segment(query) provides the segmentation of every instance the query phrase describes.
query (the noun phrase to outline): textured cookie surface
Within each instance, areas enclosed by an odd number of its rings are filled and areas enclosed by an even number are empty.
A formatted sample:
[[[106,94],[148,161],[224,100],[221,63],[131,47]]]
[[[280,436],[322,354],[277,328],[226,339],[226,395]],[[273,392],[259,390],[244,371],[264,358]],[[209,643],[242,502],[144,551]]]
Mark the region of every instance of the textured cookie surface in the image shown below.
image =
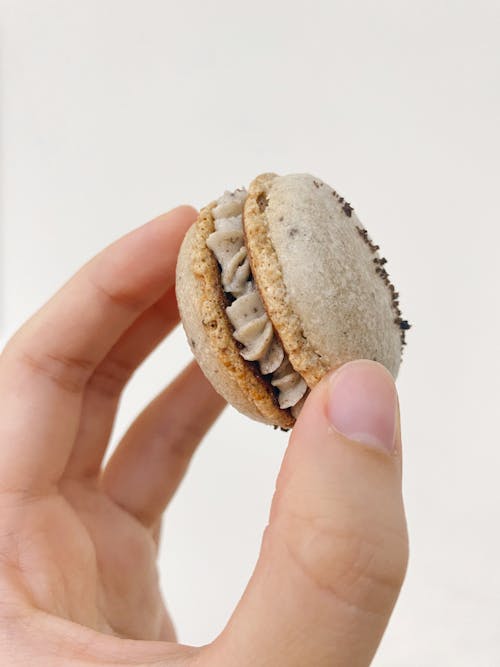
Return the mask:
[[[186,235],[180,251],[177,266],[176,293],[183,325],[192,351],[204,373],[218,393],[242,413],[258,421],[290,429],[295,421],[288,410],[280,410],[273,389],[255,371],[253,363],[245,361],[240,354],[240,349],[232,335],[232,331],[225,311],[226,305],[221,285],[220,271],[216,259],[205,243],[209,235],[215,229],[211,211],[214,207],[214,202],[201,211],[199,218]]]
[[[331,187],[309,174],[294,174],[280,177],[273,174],[264,174],[255,179],[250,187],[244,211],[245,234],[252,270],[268,313],[294,368],[304,377],[310,387],[316,384],[326,371],[352,359],[367,358],[382,362],[396,377],[401,360],[401,332],[391,287],[382,268],[383,262],[353,210]]]

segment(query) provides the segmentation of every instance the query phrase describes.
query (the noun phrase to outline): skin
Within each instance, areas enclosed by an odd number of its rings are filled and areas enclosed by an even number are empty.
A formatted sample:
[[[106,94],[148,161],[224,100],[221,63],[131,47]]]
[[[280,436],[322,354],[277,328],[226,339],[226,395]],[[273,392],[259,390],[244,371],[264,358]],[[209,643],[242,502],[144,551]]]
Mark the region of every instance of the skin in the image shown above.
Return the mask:
[[[395,451],[390,454],[353,441],[333,429],[327,420],[328,377],[313,390],[292,434],[279,478],[259,561],[247,588],[225,630],[210,644],[200,649],[178,645],[158,585],[156,562],[161,516],[187,468],[193,451],[224,406],[193,361],[144,411],[128,430],[105,469],[102,464],[121,393],[134,370],[179,321],[174,292],[175,259],[184,234],[197,215],[193,208],[181,206],[130,233],[100,253],[83,268],[11,338],[0,358],[0,664],[67,666],[183,665],[294,666],[369,665],[383,634],[404,577],[407,559],[407,540],[401,493],[401,432],[397,426]]]

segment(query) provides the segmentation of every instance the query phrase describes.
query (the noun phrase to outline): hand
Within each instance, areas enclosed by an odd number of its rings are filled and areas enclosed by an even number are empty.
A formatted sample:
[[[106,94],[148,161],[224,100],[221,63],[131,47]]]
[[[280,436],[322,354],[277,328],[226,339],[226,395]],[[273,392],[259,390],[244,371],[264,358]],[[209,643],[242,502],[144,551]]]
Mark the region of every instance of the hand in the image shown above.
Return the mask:
[[[225,631],[210,645],[198,649],[178,645],[158,588],[156,556],[161,517],[187,466],[193,450],[224,406],[194,362],[146,408],[129,429],[105,469],[102,465],[120,395],[132,372],[178,321],[174,289],[175,260],[183,235],[196,216],[193,208],[181,207],[125,236],[88,263],[9,341],[0,358],[0,664],[12,665],[75,666],[190,665],[205,667],[368,665],[382,636],[404,576],[408,551],[401,493],[399,414],[395,389],[389,374],[375,362],[353,362],[322,382],[311,393],[291,437],[255,572]]]

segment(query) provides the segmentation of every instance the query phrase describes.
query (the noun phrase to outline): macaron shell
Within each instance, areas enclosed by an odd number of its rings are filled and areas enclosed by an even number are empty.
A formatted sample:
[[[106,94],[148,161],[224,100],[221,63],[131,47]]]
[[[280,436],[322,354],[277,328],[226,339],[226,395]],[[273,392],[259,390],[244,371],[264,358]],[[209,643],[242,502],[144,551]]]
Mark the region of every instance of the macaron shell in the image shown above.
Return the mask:
[[[395,377],[399,368],[401,357],[400,331],[395,319],[390,289],[376,270],[379,256],[362,236],[363,227],[353,210],[331,187],[309,174],[294,174],[283,176],[264,174],[252,181],[244,210],[244,230],[253,274],[268,313],[294,368],[303,376],[310,387],[316,384],[327,371],[347,361],[359,358],[375,359],[385,365]]]
[[[252,419],[284,428],[291,428],[295,421],[289,411],[280,410],[270,385],[254,372],[252,363],[244,360],[241,356],[225,311],[226,306],[221,285],[220,272],[216,259],[206,245],[206,238],[215,229],[211,210],[216,206],[214,202],[201,211],[198,219],[187,232],[179,252],[176,277],[176,294],[182,322],[192,351],[200,367],[217,392],[238,410]]]

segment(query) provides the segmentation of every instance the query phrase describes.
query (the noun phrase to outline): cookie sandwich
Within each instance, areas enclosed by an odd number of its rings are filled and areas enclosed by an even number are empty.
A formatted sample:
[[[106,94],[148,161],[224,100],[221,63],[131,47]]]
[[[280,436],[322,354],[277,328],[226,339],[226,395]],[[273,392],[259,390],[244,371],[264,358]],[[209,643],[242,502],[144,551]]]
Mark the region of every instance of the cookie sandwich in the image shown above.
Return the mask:
[[[348,202],[326,183],[309,174],[278,175],[269,172],[256,177],[248,188],[227,192],[204,208],[185,236],[177,263],[176,290],[181,318],[191,349],[205,375],[220,394],[239,411],[256,420],[286,429],[292,427],[311,388],[329,371],[350,360],[366,358],[381,362],[396,378],[409,323],[401,317],[398,295],[389,279],[383,258]]]

